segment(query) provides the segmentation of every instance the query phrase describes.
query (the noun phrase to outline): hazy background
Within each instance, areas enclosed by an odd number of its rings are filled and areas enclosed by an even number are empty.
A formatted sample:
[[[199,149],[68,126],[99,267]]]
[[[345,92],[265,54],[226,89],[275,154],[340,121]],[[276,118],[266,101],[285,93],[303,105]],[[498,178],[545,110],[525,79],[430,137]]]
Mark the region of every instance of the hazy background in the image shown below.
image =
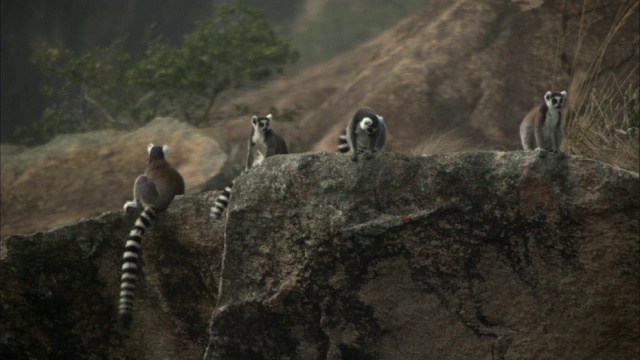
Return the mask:
[[[161,36],[174,44],[179,44],[183,35],[194,30],[194,21],[211,17],[214,6],[223,1],[201,0],[6,0],[1,2],[2,25],[1,40],[1,142],[6,143],[18,143],[13,133],[16,125],[26,126],[38,119],[47,104],[45,98],[38,92],[44,81],[42,74],[30,61],[35,49],[44,42],[63,45],[78,53],[88,52],[97,47],[109,45],[115,41],[122,41],[125,50],[135,55],[141,52],[145,38]],[[362,43],[428,4],[429,0],[352,0],[347,2],[340,0],[273,0],[269,1],[245,0],[240,2],[263,9],[270,20],[282,35],[290,40],[301,56],[297,64],[289,69],[290,73],[331,58]]]

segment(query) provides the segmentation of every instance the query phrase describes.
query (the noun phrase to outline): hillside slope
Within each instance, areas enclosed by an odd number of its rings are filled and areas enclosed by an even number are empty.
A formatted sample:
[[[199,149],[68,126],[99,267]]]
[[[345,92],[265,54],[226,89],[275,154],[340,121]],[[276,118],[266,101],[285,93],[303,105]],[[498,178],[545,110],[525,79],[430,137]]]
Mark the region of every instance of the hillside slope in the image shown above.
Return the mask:
[[[638,73],[639,16],[630,16],[615,33],[609,34],[623,4],[630,5],[628,0],[556,2],[552,1],[434,0],[423,10],[363,45],[325,63],[277,80],[221,103],[212,110],[215,117],[228,119],[207,129],[211,133],[220,133],[233,143],[244,143],[250,128],[248,123],[249,115],[239,116],[234,104],[249,105],[254,112],[266,113],[272,105],[280,109],[299,109],[294,121],[275,123],[274,127],[301,150],[335,151],[336,136],[359,106],[370,106],[385,117],[391,134],[389,145],[394,150],[409,151],[434,132],[457,128],[461,137],[468,137],[491,148],[514,149],[519,147],[518,126],[525,113],[540,102],[546,90],[568,90],[572,100],[578,85],[592,76],[601,80],[612,74]],[[601,68],[594,74],[588,69],[598,60]],[[637,84],[639,76],[630,76],[628,80]],[[604,43],[608,44],[603,56],[599,58]]]
[[[588,78],[590,65],[596,60],[601,61],[596,79],[603,79],[612,74],[636,73],[627,80],[638,83],[639,16],[630,16],[614,35],[609,32],[622,4],[631,0],[588,0],[571,2],[480,0],[434,0],[423,10],[365,44],[326,63],[306,69],[297,74],[277,79],[237,96],[230,95],[213,109],[213,115],[224,120],[197,132],[186,124],[155,125],[155,132],[112,133],[108,132],[64,136],[46,145],[19,153],[2,152],[1,236],[45,230],[88,216],[119,209],[130,197],[132,183],[146,163],[145,147],[148,142],[169,143],[177,165],[194,193],[203,189],[222,189],[234,175],[225,162],[228,150],[238,146],[238,159],[242,159],[251,128],[249,122],[252,113],[265,114],[275,105],[279,110],[300,108],[294,120],[288,122],[277,116],[272,127],[287,140],[291,152],[314,150],[335,151],[337,136],[358,107],[365,105],[372,107],[385,118],[390,133],[388,149],[408,152],[435,132],[458,128],[449,139],[456,143],[455,137],[472,139],[458,143],[486,149],[517,149],[519,145],[517,129],[522,116],[539,101],[547,89],[568,90],[573,103],[576,86]],[[251,112],[240,116],[234,104],[249,104]],[[599,56],[604,39],[609,39],[602,60]],[[225,174],[215,183],[209,181],[218,171]],[[452,146],[442,146],[439,152]]]
[[[1,239],[13,234],[48,230],[61,225],[74,222],[83,217],[98,215],[106,211],[121,211],[124,203],[132,198],[133,184],[137,176],[143,173],[148,160],[147,145],[152,143],[170,146],[169,160],[181,173],[185,180],[187,193],[198,192],[201,186],[221,169],[227,157],[218,143],[192,126],[172,118],[157,118],[138,130],[130,132],[106,130],[60,136],[47,144],[33,148],[11,151],[3,146],[1,157],[1,188],[0,207],[2,215],[0,230]]]

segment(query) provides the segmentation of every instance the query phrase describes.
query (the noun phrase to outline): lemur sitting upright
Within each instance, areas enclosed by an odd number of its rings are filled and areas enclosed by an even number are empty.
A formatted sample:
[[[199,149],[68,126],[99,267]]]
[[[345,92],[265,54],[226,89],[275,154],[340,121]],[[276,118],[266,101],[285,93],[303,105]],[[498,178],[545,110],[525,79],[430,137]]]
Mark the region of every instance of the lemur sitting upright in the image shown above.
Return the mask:
[[[521,124],[520,129],[520,136],[522,144],[524,150],[528,150],[560,152],[560,148],[563,136],[560,111],[567,96],[567,92],[563,91],[559,93],[555,92],[547,91],[544,97],[544,103],[534,108],[526,115]]]
[[[350,159],[357,162],[358,152],[364,152],[365,159],[371,158],[374,154],[383,150],[386,143],[387,133],[387,129],[382,117],[376,114],[372,109],[366,107],[358,110],[350,121],[346,129],[347,140],[350,151]]]
[[[123,259],[119,306],[119,318],[122,328],[129,328],[133,319],[133,304],[138,276],[138,260],[140,256],[141,244],[144,233],[151,222],[159,213],[167,209],[175,196],[184,194],[185,188],[184,180],[178,171],[167,162],[169,146],[156,146],[148,144],[149,161],[143,175],[138,176],[134,184],[133,193],[134,200],[124,203],[124,211],[133,208],[144,208],[130,233],[126,244]]]
[[[264,117],[253,116],[251,121],[252,125],[252,130],[248,142],[248,151],[245,171],[261,165],[265,158],[278,154],[288,154],[288,149],[285,141],[270,128],[270,124],[272,120],[272,115],[270,114]],[[233,183],[224,189],[221,195],[215,200],[214,205],[211,209],[211,217],[214,219],[220,219],[224,211],[227,207],[233,185]]]

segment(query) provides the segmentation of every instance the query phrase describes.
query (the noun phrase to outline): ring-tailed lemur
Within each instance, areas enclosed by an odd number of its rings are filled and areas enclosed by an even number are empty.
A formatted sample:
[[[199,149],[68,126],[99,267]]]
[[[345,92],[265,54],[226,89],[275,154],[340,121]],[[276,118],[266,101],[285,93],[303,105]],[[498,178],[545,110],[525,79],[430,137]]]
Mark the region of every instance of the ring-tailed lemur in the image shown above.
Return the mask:
[[[248,151],[245,171],[257,166],[261,165],[265,158],[278,154],[288,154],[288,149],[285,141],[271,129],[270,124],[272,120],[272,115],[270,114],[264,117],[253,116],[251,121],[252,125],[252,129],[248,143]],[[227,186],[219,197],[215,200],[214,205],[211,209],[211,217],[214,219],[220,219],[224,210],[227,208],[233,184]]]
[[[124,211],[133,208],[143,208],[143,209],[128,237],[123,255],[123,259],[119,307],[119,318],[121,326],[125,329],[129,327],[133,319],[133,304],[139,271],[138,266],[138,260],[140,256],[142,239],[147,228],[155,217],[167,208],[175,196],[184,194],[185,187],[183,178],[177,170],[167,162],[169,146],[156,146],[148,144],[149,161],[143,175],[138,176],[134,184],[133,193],[134,200],[124,203]]]
[[[350,121],[346,129],[348,145],[350,150],[350,159],[357,162],[358,154],[362,150],[366,159],[371,158],[375,153],[383,150],[386,142],[387,134],[387,129],[382,117],[376,114],[372,109],[366,107],[358,110]]]
[[[345,153],[349,152],[350,149],[349,144],[347,138],[347,130],[345,126],[342,131],[338,138],[338,144],[337,148],[339,153]]]
[[[521,124],[520,129],[520,136],[522,145],[524,150],[528,150],[560,152],[560,148],[563,136],[561,120],[562,116],[560,111],[567,96],[567,91],[559,92],[561,93],[548,91],[544,96],[544,103],[534,108],[526,115]]]

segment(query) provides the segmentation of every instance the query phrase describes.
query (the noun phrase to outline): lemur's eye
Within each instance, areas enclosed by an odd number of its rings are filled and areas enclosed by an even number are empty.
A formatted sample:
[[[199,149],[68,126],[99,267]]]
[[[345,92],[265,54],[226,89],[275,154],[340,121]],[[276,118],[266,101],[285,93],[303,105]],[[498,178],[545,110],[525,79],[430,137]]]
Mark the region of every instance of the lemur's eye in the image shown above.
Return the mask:
[[[553,99],[552,102],[554,104],[558,103],[558,100],[557,99]]]

